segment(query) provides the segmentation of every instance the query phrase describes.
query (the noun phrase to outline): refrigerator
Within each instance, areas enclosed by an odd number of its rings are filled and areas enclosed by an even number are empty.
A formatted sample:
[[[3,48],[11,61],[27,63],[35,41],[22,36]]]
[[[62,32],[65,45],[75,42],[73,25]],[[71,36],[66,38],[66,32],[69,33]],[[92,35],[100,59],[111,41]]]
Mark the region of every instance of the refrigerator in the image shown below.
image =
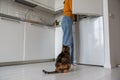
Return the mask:
[[[104,37],[103,33],[104,35],[103,24],[103,17],[101,16],[89,16],[81,18],[79,16],[79,19],[76,24],[75,23],[73,28],[74,40],[74,62],[78,64],[91,65],[104,66]]]

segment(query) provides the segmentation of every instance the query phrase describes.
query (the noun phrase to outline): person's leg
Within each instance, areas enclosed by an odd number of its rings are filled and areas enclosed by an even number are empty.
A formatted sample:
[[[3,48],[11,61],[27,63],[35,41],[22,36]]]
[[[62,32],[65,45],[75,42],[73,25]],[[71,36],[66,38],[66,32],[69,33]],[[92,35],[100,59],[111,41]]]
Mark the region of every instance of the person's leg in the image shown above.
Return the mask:
[[[63,45],[71,47],[70,48],[71,62],[71,64],[73,64],[74,56],[73,52],[74,54],[74,45],[73,47],[74,43],[73,45],[73,40],[72,27],[73,21],[70,17],[66,16],[64,16],[62,22],[63,38]]]
[[[70,48],[71,52],[70,50],[71,56],[71,64],[74,64],[73,60],[74,62],[74,44],[71,44]]]

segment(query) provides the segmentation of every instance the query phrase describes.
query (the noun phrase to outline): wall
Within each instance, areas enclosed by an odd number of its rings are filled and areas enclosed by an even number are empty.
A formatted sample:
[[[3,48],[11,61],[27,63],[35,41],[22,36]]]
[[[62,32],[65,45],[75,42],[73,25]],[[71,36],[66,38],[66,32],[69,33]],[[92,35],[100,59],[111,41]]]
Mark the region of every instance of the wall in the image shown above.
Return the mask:
[[[109,5],[108,4],[109,8],[109,25],[110,39],[110,48],[111,62],[112,66],[117,66],[115,65],[120,64],[120,57],[119,59],[120,55],[120,15],[119,17],[120,13],[120,1],[118,0],[110,0],[108,1]]]
[[[111,64],[110,55],[110,47],[109,34],[109,19],[108,6],[108,0],[104,0],[103,3],[103,17],[104,21],[103,19],[104,23],[104,28],[103,26],[104,30],[104,35],[105,47],[104,45],[105,49],[105,56],[104,67],[107,68],[111,68]]]
[[[104,19],[104,28],[105,44],[105,63],[104,67],[106,68],[110,68],[114,67],[119,64],[120,64],[120,57],[119,59],[120,54],[119,54],[120,52],[120,48],[119,50],[120,44],[120,35],[119,37],[120,31],[120,26],[119,28],[120,22],[120,15],[119,17],[120,12],[120,8],[119,4],[120,6],[120,1],[118,0],[104,0],[103,4],[104,8],[103,7]]]

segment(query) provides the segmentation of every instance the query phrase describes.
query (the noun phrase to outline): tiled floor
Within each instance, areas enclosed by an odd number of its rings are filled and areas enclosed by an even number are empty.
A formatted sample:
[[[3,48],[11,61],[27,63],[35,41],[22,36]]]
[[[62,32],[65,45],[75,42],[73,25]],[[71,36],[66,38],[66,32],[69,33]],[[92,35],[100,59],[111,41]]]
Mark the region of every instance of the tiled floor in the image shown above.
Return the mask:
[[[52,62],[48,63],[44,63],[32,64],[23,65],[13,66],[0,67],[0,80],[120,80],[120,68],[115,68],[111,70],[107,69],[105,69],[102,67],[84,66],[82,65],[76,65],[73,70],[68,73],[55,74],[51,74],[47,75],[43,73],[42,72],[43,69],[50,70],[48,71],[54,70],[55,66],[54,68],[54,63]]]

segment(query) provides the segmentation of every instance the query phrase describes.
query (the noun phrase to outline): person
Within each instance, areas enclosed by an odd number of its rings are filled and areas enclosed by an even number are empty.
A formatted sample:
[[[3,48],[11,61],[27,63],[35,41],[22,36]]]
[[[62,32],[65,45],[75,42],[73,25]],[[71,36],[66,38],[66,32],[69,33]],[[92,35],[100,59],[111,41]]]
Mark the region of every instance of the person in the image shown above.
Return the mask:
[[[63,35],[63,40],[62,41],[63,45],[71,47],[70,48],[71,62],[71,64],[73,64],[74,56],[74,45],[73,40],[72,27],[74,18],[74,14],[72,14],[72,0],[65,0],[64,3],[63,17],[61,25],[62,25]]]

